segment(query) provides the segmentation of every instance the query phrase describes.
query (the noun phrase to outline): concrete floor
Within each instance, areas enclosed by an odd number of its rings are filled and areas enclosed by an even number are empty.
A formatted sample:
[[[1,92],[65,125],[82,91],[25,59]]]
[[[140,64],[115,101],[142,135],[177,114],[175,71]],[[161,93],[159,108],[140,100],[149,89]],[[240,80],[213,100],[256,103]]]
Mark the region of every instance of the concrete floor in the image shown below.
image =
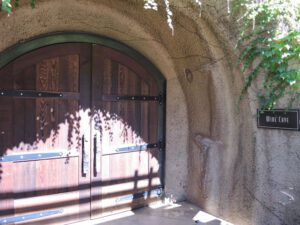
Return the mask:
[[[167,204],[157,203],[157,204],[132,211],[127,212],[118,214],[113,216],[105,217],[97,220],[87,221],[79,223],[73,225],[184,225],[195,224],[195,220],[199,220],[198,221],[197,225],[234,225],[217,218],[210,215],[202,211],[196,206],[186,202],[174,204]]]

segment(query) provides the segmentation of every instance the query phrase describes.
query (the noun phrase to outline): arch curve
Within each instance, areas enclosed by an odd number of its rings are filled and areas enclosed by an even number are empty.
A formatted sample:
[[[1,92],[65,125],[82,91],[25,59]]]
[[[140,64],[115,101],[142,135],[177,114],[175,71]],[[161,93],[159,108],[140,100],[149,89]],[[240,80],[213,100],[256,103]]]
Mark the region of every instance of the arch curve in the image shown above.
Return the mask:
[[[82,43],[97,44],[105,46],[119,51],[129,56],[139,63],[152,73],[157,82],[161,84],[161,91],[163,91],[163,87],[165,78],[159,70],[148,60],[141,54],[128,46],[110,38],[93,34],[88,33],[70,32],[57,32],[59,33],[48,34],[36,37],[33,38],[19,44],[12,46],[0,53],[0,68],[4,67],[4,66],[18,57],[30,52],[39,48],[44,47],[55,44],[70,43]]]
[[[232,149],[236,152],[235,141],[232,141],[238,130],[234,131],[235,127],[233,112],[234,104],[232,97],[235,93],[230,92],[231,81],[229,76],[223,76],[222,73],[231,74],[224,61],[213,63],[218,55],[225,55],[215,36],[206,25],[204,20],[196,21],[179,7],[175,11],[180,14],[173,38],[169,30],[163,13],[159,14],[151,11],[139,12],[135,11],[137,6],[143,11],[143,4],[126,4],[124,0],[114,4],[109,1],[70,1],[64,2],[57,0],[42,1],[38,4],[36,9],[32,10],[28,7],[22,6],[9,18],[2,18],[2,23],[10,27],[7,34],[11,38],[3,38],[0,49],[5,49],[10,45],[28,40],[32,40],[36,37],[46,38],[49,33],[61,35],[61,41],[65,41],[62,36],[66,33],[74,31],[73,35],[77,33],[87,33],[92,39],[101,34],[107,40],[111,42],[111,38],[127,45],[141,53],[164,75],[167,81],[167,103],[166,107],[167,115],[166,127],[167,153],[167,174],[171,174],[166,181],[166,191],[177,200],[187,198],[187,190],[188,170],[192,171],[189,175],[197,177],[192,183],[192,187],[200,180],[204,180],[204,175],[195,170],[187,163],[189,154],[196,165],[201,147],[194,147],[194,134],[198,132],[206,136],[221,139],[226,149]],[[191,69],[195,78],[191,84],[187,83],[183,75],[185,68]],[[199,196],[198,187],[195,194],[190,196]],[[233,170],[225,168],[229,175]],[[214,173],[207,173],[210,178]],[[21,23],[13,23],[17,21],[25,21]],[[138,54],[139,61],[142,54]],[[214,156],[210,159],[214,162]],[[219,185],[218,181],[213,185]],[[180,26],[181,22],[185,26]],[[229,164],[232,159],[228,159]]]

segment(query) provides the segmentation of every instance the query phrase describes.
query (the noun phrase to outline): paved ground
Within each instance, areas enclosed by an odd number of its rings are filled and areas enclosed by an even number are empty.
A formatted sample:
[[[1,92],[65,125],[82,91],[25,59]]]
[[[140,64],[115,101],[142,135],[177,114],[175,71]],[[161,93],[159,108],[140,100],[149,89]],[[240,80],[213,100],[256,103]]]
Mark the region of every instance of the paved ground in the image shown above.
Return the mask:
[[[106,217],[101,219],[88,222],[84,222],[73,225],[195,225],[195,221],[193,219],[198,219],[199,221],[197,225],[233,225],[212,216],[202,211],[198,207],[186,202],[182,203],[174,204],[157,204],[150,207],[147,207],[136,210],[118,214],[115,216]]]

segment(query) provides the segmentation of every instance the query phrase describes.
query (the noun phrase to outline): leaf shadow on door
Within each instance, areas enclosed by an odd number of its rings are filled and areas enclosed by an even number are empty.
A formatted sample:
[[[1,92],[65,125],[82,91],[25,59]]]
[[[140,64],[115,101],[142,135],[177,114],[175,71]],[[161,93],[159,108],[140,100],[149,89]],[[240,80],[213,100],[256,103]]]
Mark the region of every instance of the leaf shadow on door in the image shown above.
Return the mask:
[[[141,137],[141,130],[134,130],[129,121],[114,113],[99,109],[90,114],[90,109],[80,109],[74,112],[75,101],[71,104],[65,104],[71,100],[37,99],[7,99],[1,98],[0,103],[6,106],[11,105],[9,115],[18,115],[11,118],[17,126],[11,126],[13,136],[5,140],[2,135],[1,150],[1,156],[10,156],[10,152],[16,155],[25,155],[36,152],[54,152],[58,147],[60,151],[68,153],[61,156],[38,161],[37,159],[13,161],[9,162],[0,162],[1,173],[0,182],[0,195],[1,203],[0,218],[31,214],[37,212],[68,208],[72,208],[79,204],[88,204],[92,201],[98,201],[99,196],[90,196],[86,198],[78,198],[78,193],[93,187],[102,189],[99,203],[104,205],[89,212],[78,209],[74,214],[71,209],[53,218],[49,217],[37,222],[31,221],[28,224],[51,224],[69,221],[71,217],[78,218],[89,213],[104,214],[116,211],[138,207],[145,205],[160,196],[161,192],[160,177],[159,171],[154,172],[150,161],[158,155],[151,155],[151,152],[159,151],[157,148],[149,149],[140,146],[148,145],[150,140],[145,137]],[[91,120],[95,120],[95,130],[99,131],[98,141],[102,156],[99,162],[101,166],[100,171],[102,175],[101,179],[88,184],[77,184],[78,176],[82,176],[71,171],[76,165],[75,159],[82,151],[81,139],[82,135],[81,126],[90,122]],[[43,110],[37,110],[39,102],[43,103]],[[61,194],[70,195],[66,198],[57,199]],[[28,199],[35,201],[35,204],[28,204]],[[1,126],[0,130],[7,130],[5,126]],[[132,151],[130,147],[139,147]],[[59,167],[54,170],[53,166]],[[51,118],[47,120],[43,118]]]
[[[18,162],[1,162],[0,166],[5,165],[1,175],[5,178],[4,183],[0,180],[1,189],[0,196],[1,202],[0,219],[4,217],[10,217],[14,215],[27,215],[36,212],[66,208],[71,208],[76,205],[81,204],[89,204],[93,200],[97,201],[100,196],[93,196],[78,199],[77,195],[64,199],[51,200],[52,196],[56,197],[61,194],[76,193],[90,189],[90,187],[98,187],[103,189],[102,193],[100,197],[102,206],[92,210],[96,213],[106,214],[110,212],[133,208],[148,204],[161,195],[160,183],[151,182],[161,177],[157,170],[155,173],[149,165],[151,159],[150,154],[146,159],[147,166],[145,171],[138,168],[146,162],[141,161],[141,154],[146,153],[148,149],[141,149],[124,153],[116,151],[116,145],[112,146],[111,144],[119,133],[123,134],[125,128],[127,133],[135,134],[135,138],[130,138],[126,137],[125,140],[139,140],[135,145],[146,144],[135,132],[130,125],[117,115],[109,116],[109,112],[99,112],[98,116],[94,113],[94,118],[98,118],[98,130],[100,131],[99,140],[103,153],[105,147],[109,148],[105,155],[107,162],[103,163],[100,172],[107,169],[108,173],[104,174],[99,181],[95,181],[90,184],[73,185],[74,178],[64,171],[64,166],[60,164],[60,169],[53,173],[49,172],[54,164],[48,163],[44,159],[40,162],[34,160],[30,160],[23,166]],[[65,141],[67,141],[66,150],[73,146],[79,153],[81,150],[81,145],[78,141],[81,134],[78,130],[84,119],[90,114],[88,109],[72,114],[67,113],[57,124],[54,129],[46,130],[47,125],[43,126],[44,132],[49,136],[37,137],[29,142],[22,141],[14,146],[9,146],[5,148],[9,150],[16,148],[20,154],[26,151],[39,150],[39,146],[46,143],[50,144],[50,148],[56,141],[61,139],[61,132],[68,135],[63,136]],[[68,221],[72,217],[77,218],[92,212],[88,212],[80,211],[73,214],[69,212],[58,215],[54,218],[49,217],[35,222],[31,221],[27,224],[53,224]],[[29,179],[17,177],[8,179],[12,171],[17,171],[17,168],[24,169],[23,174],[30,173],[35,178]],[[22,203],[22,201],[28,201],[28,199],[45,199],[43,201],[32,204]],[[125,155],[129,155],[125,160],[127,164],[118,167],[120,161],[125,159],[120,157]],[[112,133],[111,129],[116,126],[124,128]],[[73,156],[66,155],[63,160],[70,160]],[[106,137],[108,137],[107,144],[102,139]],[[52,176],[64,177],[56,179]],[[2,154],[7,151],[2,149]],[[52,112],[50,106],[48,112]],[[120,137],[122,142],[124,137]],[[101,161],[106,160],[101,157]],[[49,196],[49,200],[44,196]],[[106,124],[102,127],[101,123]],[[13,191],[10,189],[14,186]],[[123,173],[119,172],[123,169]],[[138,173],[142,170],[142,174]],[[3,206],[3,202],[7,207]]]

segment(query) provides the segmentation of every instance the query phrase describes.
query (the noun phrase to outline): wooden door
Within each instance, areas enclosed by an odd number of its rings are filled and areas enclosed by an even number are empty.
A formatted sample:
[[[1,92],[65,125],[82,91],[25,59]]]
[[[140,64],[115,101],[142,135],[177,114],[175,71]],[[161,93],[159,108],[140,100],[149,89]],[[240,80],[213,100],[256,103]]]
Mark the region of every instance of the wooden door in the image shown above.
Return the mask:
[[[161,114],[162,116],[162,101],[157,82],[151,74],[139,64],[121,52],[99,45],[72,43],[64,43],[41,48],[18,58],[0,70],[0,224],[64,224],[87,219],[92,219],[145,205],[160,198],[162,191],[162,161],[163,151]]]
[[[15,60],[0,71],[0,162],[1,166],[0,183],[0,224],[63,224],[88,218],[90,214],[90,204],[89,188],[90,178],[88,171],[82,171],[83,153],[84,149],[83,138],[88,139],[90,134],[89,119],[88,112],[90,103],[88,86],[90,85],[90,45],[78,44],[65,44],[46,47],[27,54]]]
[[[162,99],[159,92],[157,83],[153,76],[140,65],[129,57],[115,50],[94,44],[93,49],[93,71],[92,102],[93,110],[92,135],[94,139],[93,144],[93,154],[94,162],[92,178],[92,217],[94,218],[142,206],[156,200],[161,195],[162,179],[162,138],[159,133],[159,113],[162,109]]]

